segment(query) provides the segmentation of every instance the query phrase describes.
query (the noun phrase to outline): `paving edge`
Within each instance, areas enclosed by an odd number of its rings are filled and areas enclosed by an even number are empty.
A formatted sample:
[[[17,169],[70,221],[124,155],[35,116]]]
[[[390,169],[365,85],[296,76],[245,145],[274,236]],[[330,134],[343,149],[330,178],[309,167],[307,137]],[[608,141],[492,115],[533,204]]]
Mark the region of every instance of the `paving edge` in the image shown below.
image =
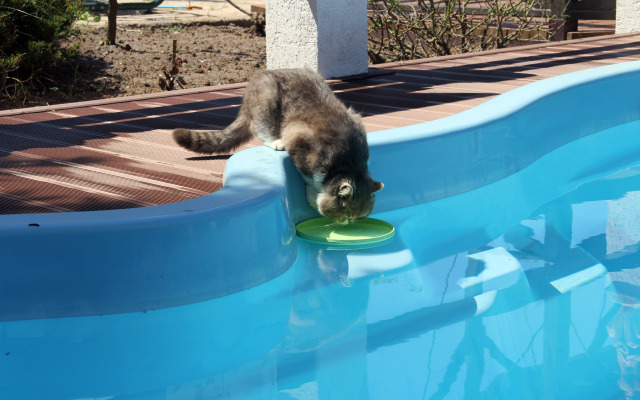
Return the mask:
[[[41,106],[31,107],[20,109],[0,110],[0,117],[4,116],[19,115],[43,112],[55,112],[60,110],[98,106],[128,102],[143,101],[153,99],[182,96],[210,92],[239,89],[246,87],[247,82],[210,86],[205,86],[194,88],[183,89],[134,95],[130,96],[112,97],[100,99]],[[343,81],[350,81],[364,79],[377,76],[393,74],[394,72],[379,68],[370,68],[367,74],[363,74],[355,75],[338,79],[332,79],[327,81],[331,83]]]
[[[489,50],[441,56],[427,58],[403,61],[392,62],[380,64],[374,64],[370,66],[374,68],[384,66],[384,68],[395,68],[415,64],[419,64],[443,61],[474,57],[475,56],[505,53],[529,49],[533,49],[585,43],[606,40],[613,38],[620,38],[634,36],[640,36],[640,32],[626,33],[593,37],[552,42],[547,42]]]
[[[329,82],[356,80],[393,73],[390,69],[410,65],[466,58],[475,57],[482,55],[486,55],[519,51],[526,49],[532,49],[584,43],[611,39],[616,36],[620,38],[634,36],[640,37],[640,32],[627,33],[555,42],[550,42],[484,51],[404,61],[370,65],[368,73],[330,80]],[[53,112],[61,110],[128,102],[179,96],[201,93],[238,89],[246,87],[246,82],[212,86],[208,86],[170,91],[149,93],[129,96],[115,97],[93,100],[32,107],[18,109],[0,110],[0,116],[18,115],[42,112]]]

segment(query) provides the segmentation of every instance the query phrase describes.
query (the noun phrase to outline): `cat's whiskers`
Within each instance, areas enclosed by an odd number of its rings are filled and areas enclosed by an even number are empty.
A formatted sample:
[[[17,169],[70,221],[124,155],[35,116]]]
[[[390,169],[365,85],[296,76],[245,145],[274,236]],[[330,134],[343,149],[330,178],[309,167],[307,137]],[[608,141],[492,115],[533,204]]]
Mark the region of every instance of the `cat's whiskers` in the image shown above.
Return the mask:
[[[339,232],[345,228],[348,224],[344,223],[339,223],[337,222],[333,224],[333,228],[335,232]]]
[[[329,232],[336,231],[339,229],[340,229],[341,224],[334,222],[327,224],[324,228],[327,233]]]

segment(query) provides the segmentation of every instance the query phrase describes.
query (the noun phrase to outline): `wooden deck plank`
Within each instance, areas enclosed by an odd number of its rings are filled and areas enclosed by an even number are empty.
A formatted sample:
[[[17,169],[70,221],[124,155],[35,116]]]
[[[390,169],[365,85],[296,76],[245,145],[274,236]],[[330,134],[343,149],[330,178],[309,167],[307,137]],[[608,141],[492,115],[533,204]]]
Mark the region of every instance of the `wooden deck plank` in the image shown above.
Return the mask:
[[[180,149],[171,139],[171,130],[180,127],[203,129],[222,129],[235,118],[242,101],[245,85],[235,84],[172,92],[29,109],[0,111],[0,214],[83,211],[128,208],[170,203],[211,193],[221,187],[224,167],[229,155],[202,156]],[[531,45],[485,52],[373,66],[383,72],[362,80],[330,81],[331,86],[338,96],[363,115],[363,122],[368,132],[406,126],[450,116],[468,109],[509,90],[549,77],[595,67],[640,59],[640,34],[625,34],[555,43]],[[242,148],[259,145],[257,138]]]

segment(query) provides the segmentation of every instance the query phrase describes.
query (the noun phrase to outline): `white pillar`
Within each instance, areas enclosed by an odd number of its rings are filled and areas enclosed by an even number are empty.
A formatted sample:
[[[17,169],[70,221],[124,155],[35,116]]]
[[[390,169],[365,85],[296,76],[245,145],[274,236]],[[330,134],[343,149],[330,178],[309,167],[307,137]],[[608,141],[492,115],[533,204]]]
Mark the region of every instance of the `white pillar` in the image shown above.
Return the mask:
[[[616,5],[616,33],[621,33],[640,32],[640,0],[617,0]]]
[[[307,67],[317,71],[327,78],[340,77],[362,74],[368,72],[367,39],[367,0],[266,0],[266,21],[267,69]]]

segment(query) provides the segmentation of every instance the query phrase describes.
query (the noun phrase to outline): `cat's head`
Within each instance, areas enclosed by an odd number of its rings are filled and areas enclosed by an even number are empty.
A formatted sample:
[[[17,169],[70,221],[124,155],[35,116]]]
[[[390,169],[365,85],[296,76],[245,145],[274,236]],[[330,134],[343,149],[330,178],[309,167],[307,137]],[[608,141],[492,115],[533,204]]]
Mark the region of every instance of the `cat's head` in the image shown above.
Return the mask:
[[[337,223],[344,224],[352,223],[360,219],[367,217],[371,212],[375,201],[375,197],[374,193],[382,189],[385,186],[380,182],[375,181],[368,176],[357,179],[346,177],[336,178],[324,184],[321,192],[317,198],[318,211],[323,215],[331,219]]]

